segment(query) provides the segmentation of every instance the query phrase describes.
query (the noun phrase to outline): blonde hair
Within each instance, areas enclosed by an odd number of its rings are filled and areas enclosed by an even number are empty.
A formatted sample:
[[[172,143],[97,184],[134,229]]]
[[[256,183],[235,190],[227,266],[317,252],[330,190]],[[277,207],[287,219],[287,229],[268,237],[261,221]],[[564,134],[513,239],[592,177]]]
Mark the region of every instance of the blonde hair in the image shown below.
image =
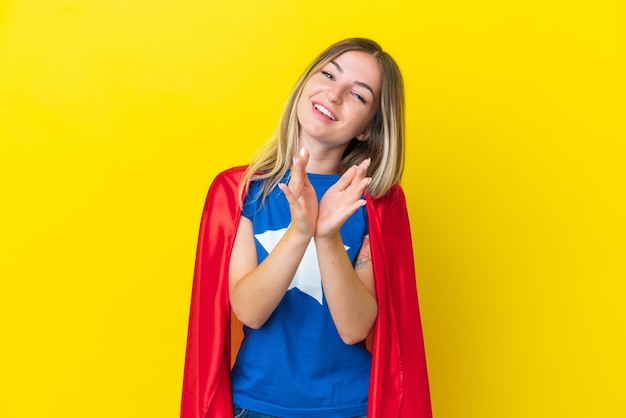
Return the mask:
[[[372,180],[365,191],[374,198],[383,196],[401,177],[404,166],[404,130],[404,89],[402,75],[394,59],[375,42],[365,38],[349,38],[333,44],[320,54],[307,68],[298,80],[286,102],[276,131],[265,145],[260,148],[245,172],[240,186],[241,192],[250,181],[265,180],[261,191],[263,199],[279,183],[291,166],[293,158],[297,155],[299,124],[297,117],[296,107],[304,86],[311,76],[315,74],[330,61],[347,51],[359,51],[368,53],[376,58],[381,70],[382,81],[379,107],[370,124],[371,128],[370,137],[365,141],[352,140],[347,147],[338,169],[342,173],[353,165],[357,165],[367,158],[372,158],[368,173]]]

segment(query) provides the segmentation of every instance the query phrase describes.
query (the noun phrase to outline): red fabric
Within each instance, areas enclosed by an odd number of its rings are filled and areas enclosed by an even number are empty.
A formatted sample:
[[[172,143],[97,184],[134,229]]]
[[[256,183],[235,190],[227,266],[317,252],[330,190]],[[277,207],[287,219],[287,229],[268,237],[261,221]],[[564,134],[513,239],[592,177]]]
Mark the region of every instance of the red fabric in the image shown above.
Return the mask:
[[[432,418],[422,331],[417,298],[413,255],[406,203],[402,189],[396,184],[385,197],[375,199],[367,198],[370,240],[379,314],[373,330],[372,361],[368,407],[368,418]],[[228,266],[240,214],[238,187],[245,167],[238,167],[226,171],[217,176],[209,190],[203,212],[199,233],[189,323],[181,409],[181,418],[233,418],[230,383],[231,351],[230,310],[228,291]]]

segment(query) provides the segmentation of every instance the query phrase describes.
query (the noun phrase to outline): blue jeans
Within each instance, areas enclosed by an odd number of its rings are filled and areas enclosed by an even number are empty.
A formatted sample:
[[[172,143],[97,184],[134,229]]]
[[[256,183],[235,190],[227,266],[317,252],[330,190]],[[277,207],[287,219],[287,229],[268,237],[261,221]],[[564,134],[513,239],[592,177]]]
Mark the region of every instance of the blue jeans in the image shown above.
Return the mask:
[[[234,407],[234,418],[279,418],[277,417],[276,417],[248,410],[237,407]]]
[[[234,418],[280,418],[260,413],[247,410],[234,406]],[[361,416],[363,417],[355,417],[358,418],[366,418],[366,416]]]

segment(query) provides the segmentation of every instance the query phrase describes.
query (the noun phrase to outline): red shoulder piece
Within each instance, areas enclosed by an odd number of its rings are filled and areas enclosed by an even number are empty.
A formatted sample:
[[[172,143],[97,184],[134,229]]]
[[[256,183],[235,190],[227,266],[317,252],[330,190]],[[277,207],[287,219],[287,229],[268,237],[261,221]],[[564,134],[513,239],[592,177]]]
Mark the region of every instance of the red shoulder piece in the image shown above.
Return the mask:
[[[368,409],[368,418],[431,418],[432,414],[423,338],[416,286],[416,280],[409,222],[404,193],[399,185],[395,185],[386,195],[378,199],[367,198],[370,240],[379,314],[375,325],[372,346],[372,363]]]
[[[228,269],[232,247],[240,214],[238,189],[245,167],[238,167],[223,172],[216,177],[208,191],[201,221],[197,247],[188,330],[181,409],[181,418],[232,418],[233,414],[230,381],[230,369],[231,365],[230,352],[230,320],[231,316],[228,293]]]

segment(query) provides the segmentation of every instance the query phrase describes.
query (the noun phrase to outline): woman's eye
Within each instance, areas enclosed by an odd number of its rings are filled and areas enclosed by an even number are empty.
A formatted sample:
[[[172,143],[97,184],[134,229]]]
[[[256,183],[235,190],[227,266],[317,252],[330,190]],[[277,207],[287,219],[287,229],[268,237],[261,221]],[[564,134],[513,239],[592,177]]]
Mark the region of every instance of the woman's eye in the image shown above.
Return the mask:
[[[367,103],[363,96],[362,96],[359,94],[355,92],[353,92],[352,95],[363,103]]]
[[[321,71],[321,72],[325,77],[329,79],[333,79],[333,75],[330,73],[326,71]]]

